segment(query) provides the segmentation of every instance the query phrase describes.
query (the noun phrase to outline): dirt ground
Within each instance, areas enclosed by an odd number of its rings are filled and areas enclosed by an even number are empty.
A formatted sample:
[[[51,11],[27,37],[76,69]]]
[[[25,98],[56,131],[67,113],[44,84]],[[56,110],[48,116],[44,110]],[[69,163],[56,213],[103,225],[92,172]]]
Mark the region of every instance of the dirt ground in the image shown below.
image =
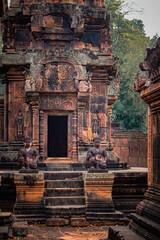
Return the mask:
[[[29,226],[29,232],[26,237],[20,237],[12,238],[12,240],[39,240],[43,239],[52,240],[107,240],[108,232],[108,228],[107,226],[103,226],[97,227],[92,226],[80,228],[74,227],[46,227],[40,226],[42,227],[36,226]]]

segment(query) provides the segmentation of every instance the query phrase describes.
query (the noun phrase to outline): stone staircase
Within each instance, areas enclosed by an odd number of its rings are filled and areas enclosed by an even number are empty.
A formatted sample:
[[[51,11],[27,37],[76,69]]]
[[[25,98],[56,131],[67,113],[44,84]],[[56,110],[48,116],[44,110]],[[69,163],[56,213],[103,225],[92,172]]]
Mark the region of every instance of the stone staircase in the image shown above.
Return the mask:
[[[47,219],[47,225],[52,226],[74,225],[77,221],[83,223],[82,226],[84,224],[85,220],[85,213],[86,207],[85,205],[84,186],[82,175],[82,172],[65,171],[61,171],[51,172],[48,171],[45,175],[45,189],[46,189],[44,198],[45,202]]]
[[[78,163],[62,162],[46,162],[46,170],[49,171],[84,171],[86,170],[84,165],[82,164],[84,163]]]

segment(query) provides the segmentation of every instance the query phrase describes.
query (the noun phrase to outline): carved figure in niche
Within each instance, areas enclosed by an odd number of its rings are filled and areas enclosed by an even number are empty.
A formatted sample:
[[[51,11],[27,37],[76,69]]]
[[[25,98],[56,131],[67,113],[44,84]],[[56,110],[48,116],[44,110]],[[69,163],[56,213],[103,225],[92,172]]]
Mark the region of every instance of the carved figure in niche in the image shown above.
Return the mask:
[[[100,147],[101,141],[100,137],[96,136],[93,140],[94,147],[90,148],[89,149],[87,153],[86,160],[89,164],[91,168],[100,169],[106,169],[107,155],[106,150],[104,148]]]
[[[21,168],[26,169],[37,169],[37,163],[39,159],[39,154],[37,150],[31,147],[32,145],[32,139],[30,137],[26,137],[24,141],[24,143],[25,147],[21,148],[18,153],[18,161]]]
[[[101,26],[102,27],[100,31],[100,47],[101,51],[108,52],[106,53],[111,53],[111,39],[109,34],[109,30],[107,26],[106,26],[104,22]]]
[[[93,114],[92,117],[92,132],[94,137],[95,137],[100,134],[99,129],[100,131],[100,123],[99,119],[98,114]]]
[[[91,80],[92,76],[92,72],[89,72],[87,75],[87,80],[83,80],[79,81],[79,85],[78,88],[79,92],[91,92],[92,90]]]
[[[15,140],[18,141],[23,141],[24,139],[24,119],[23,115],[21,111],[19,111],[17,118],[15,122]]]

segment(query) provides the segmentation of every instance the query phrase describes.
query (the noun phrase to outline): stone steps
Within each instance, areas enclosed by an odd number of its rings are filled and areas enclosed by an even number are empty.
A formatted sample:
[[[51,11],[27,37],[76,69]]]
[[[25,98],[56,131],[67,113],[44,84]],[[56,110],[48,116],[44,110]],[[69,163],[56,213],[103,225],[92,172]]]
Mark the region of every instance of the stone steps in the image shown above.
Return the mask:
[[[47,163],[47,171],[71,171],[72,169],[69,163]]]
[[[64,172],[60,171],[56,171],[54,172],[52,171],[48,171],[44,173],[44,176],[45,180],[72,180],[70,179],[75,180],[73,179],[77,180],[80,179],[78,180],[82,180],[82,172],[78,171],[65,171],[67,172],[63,171]]]
[[[54,197],[59,196],[79,196],[83,195],[84,189],[82,188],[53,188],[55,189],[51,188],[47,188],[47,191],[45,195],[47,197],[51,196],[50,197],[56,196]]]
[[[50,206],[68,205],[84,205],[85,203],[85,198],[81,196],[63,196],[61,197],[45,197],[45,205]]]
[[[84,165],[82,164],[84,163],[69,163],[63,162],[65,163],[61,162],[46,162],[47,171],[84,171],[86,170]]]
[[[37,216],[37,218],[34,214],[33,216],[31,215],[28,217],[25,216],[27,215],[17,215],[19,216],[15,218],[16,222],[24,222],[24,221],[29,223],[30,224],[34,224],[32,223],[39,224],[45,224],[46,220],[46,215]]]
[[[109,231],[108,240],[122,240],[120,239],[127,240],[144,240],[144,238],[138,235],[134,232],[131,231],[128,226],[112,226],[114,227],[109,227]]]
[[[46,169],[49,171],[70,171],[70,169],[66,167],[51,167]]]
[[[65,179],[67,180],[47,180],[45,181],[45,185],[46,189],[51,188],[83,188],[84,185],[82,180],[76,180],[78,181],[73,180],[69,180]]]
[[[46,206],[46,215],[50,217],[51,216],[55,216],[66,217],[64,216],[70,217],[83,215],[84,217],[85,213],[86,207],[85,205],[66,205],[62,206],[63,205],[59,206]]]
[[[160,229],[159,222],[157,222],[157,223],[153,221],[148,218],[141,216],[136,213],[134,213],[130,215],[132,219],[129,225],[130,229],[140,235],[147,235],[149,240],[150,239],[159,240],[160,234]]]
[[[71,218],[75,217],[78,218],[82,218],[84,219],[86,207],[85,204],[84,189],[84,185],[82,177],[82,172],[67,171],[65,172],[49,172],[45,174],[45,194],[44,198],[46,209],[46,215],[48,218],[47,223],[50,224],[52,223],[54,225],[58,224],[63,225],[71,222]],[[61,220],[64,219],[65,221]]]

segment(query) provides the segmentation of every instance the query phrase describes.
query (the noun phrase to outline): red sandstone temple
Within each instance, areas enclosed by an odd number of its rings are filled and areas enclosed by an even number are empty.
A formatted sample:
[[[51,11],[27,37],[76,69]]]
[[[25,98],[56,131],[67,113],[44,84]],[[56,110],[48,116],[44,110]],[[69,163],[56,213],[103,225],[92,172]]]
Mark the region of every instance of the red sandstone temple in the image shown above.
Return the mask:
[[[100,135],[104,146],[111,140],[111,131],[110,122],[111,106],[117,98],[119,85],[119,75],[117,72],[117,65],[112,55],[111,45],[111,41],[109,33],[109,18],[104,7],[103,1],[89,0],[46,0],[42,1],[34,0],[21,0],[11,1],[9,7],[6,0],[1,1],[1,22],[3,34],[3,49],[0,61],[1,70],[0,111],[0,142],[5,143],[8,150],[12,152],[13,148],[21,143],[27,135],[33,138],[33,146],[38,149],[41,157],[45,160],[64,159],[72,162],[83,161],[86,151],[92,140],[96,135]]]
[[[32,137],[34,147],[38,148],[40,155],[43,159],[50,159],[59,158],[71,161],[79,161],[83,160],[83,152],[96,135],[100,135],[105,146],[110,139],[110,116],[106,117],[110,112],[111,106],[117,98],[119,83],[119,78],[116,68],[116,64],[112,56],[111,43],[109,32],[109,18],[107,15],[102,1],[76,0],[47,0],[43,1],[33,0],[12,1],[8,7],[5,1],[1,1],[2,9],[1,16],[3,20],[3,52],[1,58],[1,68],[3,75],[3,81],[1,76],[1,89],[0,122],[1,128],[0,137],[0,141],[8,144],[9,148],[13,145],[16,146],[27,136]],[[109,86],[112,79],[112,84],[109,88]]]

